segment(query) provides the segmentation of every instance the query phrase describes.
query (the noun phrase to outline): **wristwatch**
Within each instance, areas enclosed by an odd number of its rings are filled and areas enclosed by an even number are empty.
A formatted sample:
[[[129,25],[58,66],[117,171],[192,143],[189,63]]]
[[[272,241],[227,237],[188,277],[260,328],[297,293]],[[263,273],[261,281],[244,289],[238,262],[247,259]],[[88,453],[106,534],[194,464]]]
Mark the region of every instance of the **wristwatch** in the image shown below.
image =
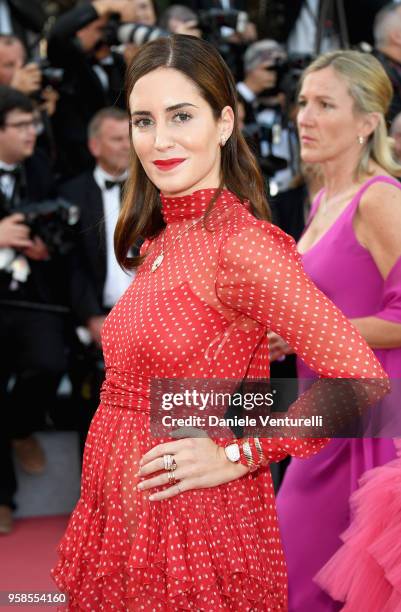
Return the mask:
[[[225,446],[224,450],[227,458],[230,462],[237,463],[240,459],[240,448],[238,443],[234,442],[230,442],[229,444]]]

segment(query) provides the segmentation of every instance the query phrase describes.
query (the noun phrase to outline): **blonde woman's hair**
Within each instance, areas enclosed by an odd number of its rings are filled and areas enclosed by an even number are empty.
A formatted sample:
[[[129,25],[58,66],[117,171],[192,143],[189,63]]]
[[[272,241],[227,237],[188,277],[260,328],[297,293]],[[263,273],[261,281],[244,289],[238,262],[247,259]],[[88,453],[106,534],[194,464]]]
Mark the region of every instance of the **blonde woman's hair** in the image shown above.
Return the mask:
[[[356,173],[358,177],[365,174],[369,174],[369,161],[373,160],[392,176],[401,176],[401,165],[397,163],[393,155],[393,140],[388,136],[385,118],[393,96],[392,84],[380,62],[373,56],[369,54],[351,50],[340,50],[323,54],[310,64],[303,74],[302,81],[310,74],[330,66],[341,76],[346,80],[350,94],[354,102],[354,111],[362,114],[379,113],[379,121],[374,131],[369,137],[363,147]]]

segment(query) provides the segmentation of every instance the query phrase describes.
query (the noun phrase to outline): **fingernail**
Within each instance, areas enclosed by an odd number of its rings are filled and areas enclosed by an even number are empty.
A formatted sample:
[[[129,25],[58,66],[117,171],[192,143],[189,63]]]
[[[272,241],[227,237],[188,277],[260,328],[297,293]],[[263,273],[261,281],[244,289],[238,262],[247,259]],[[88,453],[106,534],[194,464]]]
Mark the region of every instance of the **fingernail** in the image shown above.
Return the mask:
[[[154,501],[155,499],[154,495],[150,495],[148,499],[151,501]]]
[[[137,485],[137,489],[141,489],[140,490],[143,488],[143,484],[145,483],[141,482]]]

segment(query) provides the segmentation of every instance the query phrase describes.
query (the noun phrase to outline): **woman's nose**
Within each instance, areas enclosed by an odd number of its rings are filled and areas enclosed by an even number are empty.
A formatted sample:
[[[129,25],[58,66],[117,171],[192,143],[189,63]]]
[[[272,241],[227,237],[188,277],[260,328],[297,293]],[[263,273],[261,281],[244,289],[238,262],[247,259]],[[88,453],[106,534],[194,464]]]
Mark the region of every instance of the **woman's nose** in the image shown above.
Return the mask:
[[[299,109],[297,117],[297,121],[299,125],[304,125],[313,123],[314,119],[314,114],[313,110],[309,105],[305,105]]]
[[[167,126],[157,126],[155,133],[155,139],[154,144],[155,148],[162,150],[170,148],[174,145],[174,140]]]

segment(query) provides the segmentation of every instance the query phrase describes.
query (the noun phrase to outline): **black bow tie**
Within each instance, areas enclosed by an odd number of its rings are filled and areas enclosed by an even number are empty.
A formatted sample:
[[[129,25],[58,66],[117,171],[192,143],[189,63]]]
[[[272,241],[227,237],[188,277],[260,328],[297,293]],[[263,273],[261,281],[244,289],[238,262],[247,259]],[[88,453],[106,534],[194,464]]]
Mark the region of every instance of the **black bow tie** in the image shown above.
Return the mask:
[[[115,187],[115,186],[119,186],[121,191],[124,183],[124,181],[117,181],[105,180],[105,184],[104,182],[105,188],[107,190],[109,190]]]
[[[19,178],[21,175],[21,170],[20,166],[17,166],[13,169],[0,168],[0,176],[12,176],[15,178]]]

